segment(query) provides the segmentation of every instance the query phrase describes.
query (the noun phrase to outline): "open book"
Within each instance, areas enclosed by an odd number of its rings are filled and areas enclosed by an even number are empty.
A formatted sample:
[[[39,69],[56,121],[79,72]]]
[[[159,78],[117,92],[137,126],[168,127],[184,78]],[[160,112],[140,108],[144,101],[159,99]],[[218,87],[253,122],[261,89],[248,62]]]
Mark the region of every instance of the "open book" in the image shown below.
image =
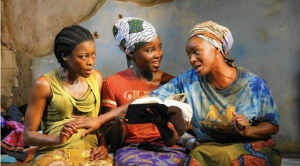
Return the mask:
[[[165,115],[172,113],[174,114],[169,121],[169,122],[173,124],[176,129],[177,130],[181,130],[182,134],[186,131],[192,118],[192,110],[189,104],[185,103],[183,103],[185,99],[187,94],[183,93],[179,94],[171,95],[163,101],[160,99],[156,97],[149,97],[145,98],[137,99],[132,103],[128,106],[127,112],[125,118],[128,119],[128,124],[133,124],[152,123],[150,119],[142,112],[148,108],[154,108],[162,114]]]

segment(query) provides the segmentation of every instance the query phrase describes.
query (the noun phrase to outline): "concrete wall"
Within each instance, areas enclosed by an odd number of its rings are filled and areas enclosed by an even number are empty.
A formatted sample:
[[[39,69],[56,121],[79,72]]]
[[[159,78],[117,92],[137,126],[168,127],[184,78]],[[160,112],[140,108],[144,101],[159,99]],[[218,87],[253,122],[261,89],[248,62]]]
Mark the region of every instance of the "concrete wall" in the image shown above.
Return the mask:
[[[185,52],[185,46],[189,32],[193,26],[197,23],[208,20],[212,20],[231,29],[235,42],[229,56],[235,59],[235,64],[246,68],[266,80],[281,114],[281,124],[279,133],[275,137],[278,146],[282,152],[295,152],[300,153],[300,132],[298,131],[300,111],[300,88],[299,84],[300,76],[299,64],[300,60],[300,40],[299,36],[300,32],[300,0],[272,0],[256,1],[246,0],[248,1],[230,0],[225,1],[219,0],[176,0],[172,2],[146,7],[141,6],[137,3],[121,2],[108,0],[101,7],[91,18],[80,24],[93,32],[99,33],[99,39],[95,40],[97,55],[95,69],[99,70],[106,77],[126,68],[125,55],[118,49],[113,38],[112,31],[112,27],[116,20],[117,15],[140,17],[153,24],[156,28],[162,39],[164,55],[161,70],[176,75],[190,68],[189,62]],[[57,67],[58,65],[54,55],[32,59],[32,81],[40,75]]]
[[[24,0],[21,4],[19,0],[6,0],[1,2],[1,6],[0,10],[1,14],[1,47],[3,44],[3,52],[1,64],[4,63],[2,73],[3,73],[1,89],[1,106],[7,107],[13,103],[20,106],[28,102],[31,84],[32,82],[37,76],[32,79],[31,69],[33,68],[30,57],[44,57],[53,53],[53,41],[55,36],[63,27],[78,24],[91,18],[107,0],[67,0],[63,1],[51,0],[42,0],[38,1],[34,0]],[[143,6],[152,6],[158,4],[167,3],[175,0],[115,0],[118,1],[127,1]],[[51,66],[53,61],[48,61],[42,60],[41,62],[37,62],[39,66],[45,64]],[[45,67],[41,72],[48,71],[49,67]]]
[[[10,49],[6,46],[5,45],[1,45],[1,106],[5,107],[3,108],[7,108],[12,104],[13,92],[13,88],[19,87],[18,86],[18,82],[17,77],[16,79],[18,69],[17,68],[15,51],[14,51]]]
[[[1,106],[6,109],[12,104],[15,104],[19,106],[23,105],[28,103],[28,97],[29,97],[32,78],[31,63],[31,58],[24,54],[10,48],[5,45],[1,44]]]

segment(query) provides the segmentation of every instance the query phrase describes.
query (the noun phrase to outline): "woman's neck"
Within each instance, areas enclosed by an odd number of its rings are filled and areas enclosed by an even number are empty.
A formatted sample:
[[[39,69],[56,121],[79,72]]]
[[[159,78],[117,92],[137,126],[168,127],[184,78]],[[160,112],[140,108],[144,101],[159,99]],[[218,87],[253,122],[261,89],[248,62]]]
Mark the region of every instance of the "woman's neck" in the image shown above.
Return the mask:
[[[160,83],[162,73],[161,71],[155,72],[149,71],[145,71],[140,68],[136,65],[133,65],[133,68],[131,70],[136,77],[140,80],[151,84],[159,85]]]
[[[80,76],[70,69],[66,69],[62,67],[61,68],[61,77],[62,81],[72,85],[77,84],[81,81],[81,76]]]
[[[235,67],[231,67],[227,65],[221,68],[222,67],[220,67],[212,72],[208,74],[207,75],[208,82],[212,84],[216,87],[220,89],[226,88],[230,86],[233,83],[237,76],[237,69]]]

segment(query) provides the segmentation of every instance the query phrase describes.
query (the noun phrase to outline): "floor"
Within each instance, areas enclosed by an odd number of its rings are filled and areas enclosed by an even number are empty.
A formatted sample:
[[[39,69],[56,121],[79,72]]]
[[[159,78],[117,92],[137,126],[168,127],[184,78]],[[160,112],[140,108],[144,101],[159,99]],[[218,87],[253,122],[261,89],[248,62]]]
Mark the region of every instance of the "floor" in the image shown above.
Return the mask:
[[[300,158],[282,158],[282,166],[300,166]]]
[[[300,166],[300,158],[283,158],[282,161],[282,166]],[[5,164],[1,163],[1,166],[30,166],[30,163],[19,163],[9,164]]]

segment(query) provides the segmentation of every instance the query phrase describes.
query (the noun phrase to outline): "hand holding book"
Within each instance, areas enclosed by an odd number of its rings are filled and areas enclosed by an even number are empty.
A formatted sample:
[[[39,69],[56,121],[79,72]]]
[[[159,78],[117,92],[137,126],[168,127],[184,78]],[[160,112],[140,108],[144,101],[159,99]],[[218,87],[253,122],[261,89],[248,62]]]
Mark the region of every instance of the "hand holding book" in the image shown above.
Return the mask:
[[[128,111],[124,110],[118,114],[116,118],[121,124],[126,125],[128,121],[129,120],[125,118],[126,112]]]
[[[146,111],[142,111],[152,122],[154,124],[157,126],[167,126],[169,121],[171,118],[175,113],[173,112],[169,113],[165,113],[161,112],[155,108],[147,108]]]
[[[179,135],[183,134],[187,129],[192,117],[192,110],[189,104],[182,102],[185,100],[186,94],[175,94],[165,99],[164,103],[158,97],[151,97],[139,99],[135,100],[132,104],[129,105],[125,118],[128,119],[128,124],[154,123],[156,126],[160,123],[165,123],[169,122],[173,124]]]

